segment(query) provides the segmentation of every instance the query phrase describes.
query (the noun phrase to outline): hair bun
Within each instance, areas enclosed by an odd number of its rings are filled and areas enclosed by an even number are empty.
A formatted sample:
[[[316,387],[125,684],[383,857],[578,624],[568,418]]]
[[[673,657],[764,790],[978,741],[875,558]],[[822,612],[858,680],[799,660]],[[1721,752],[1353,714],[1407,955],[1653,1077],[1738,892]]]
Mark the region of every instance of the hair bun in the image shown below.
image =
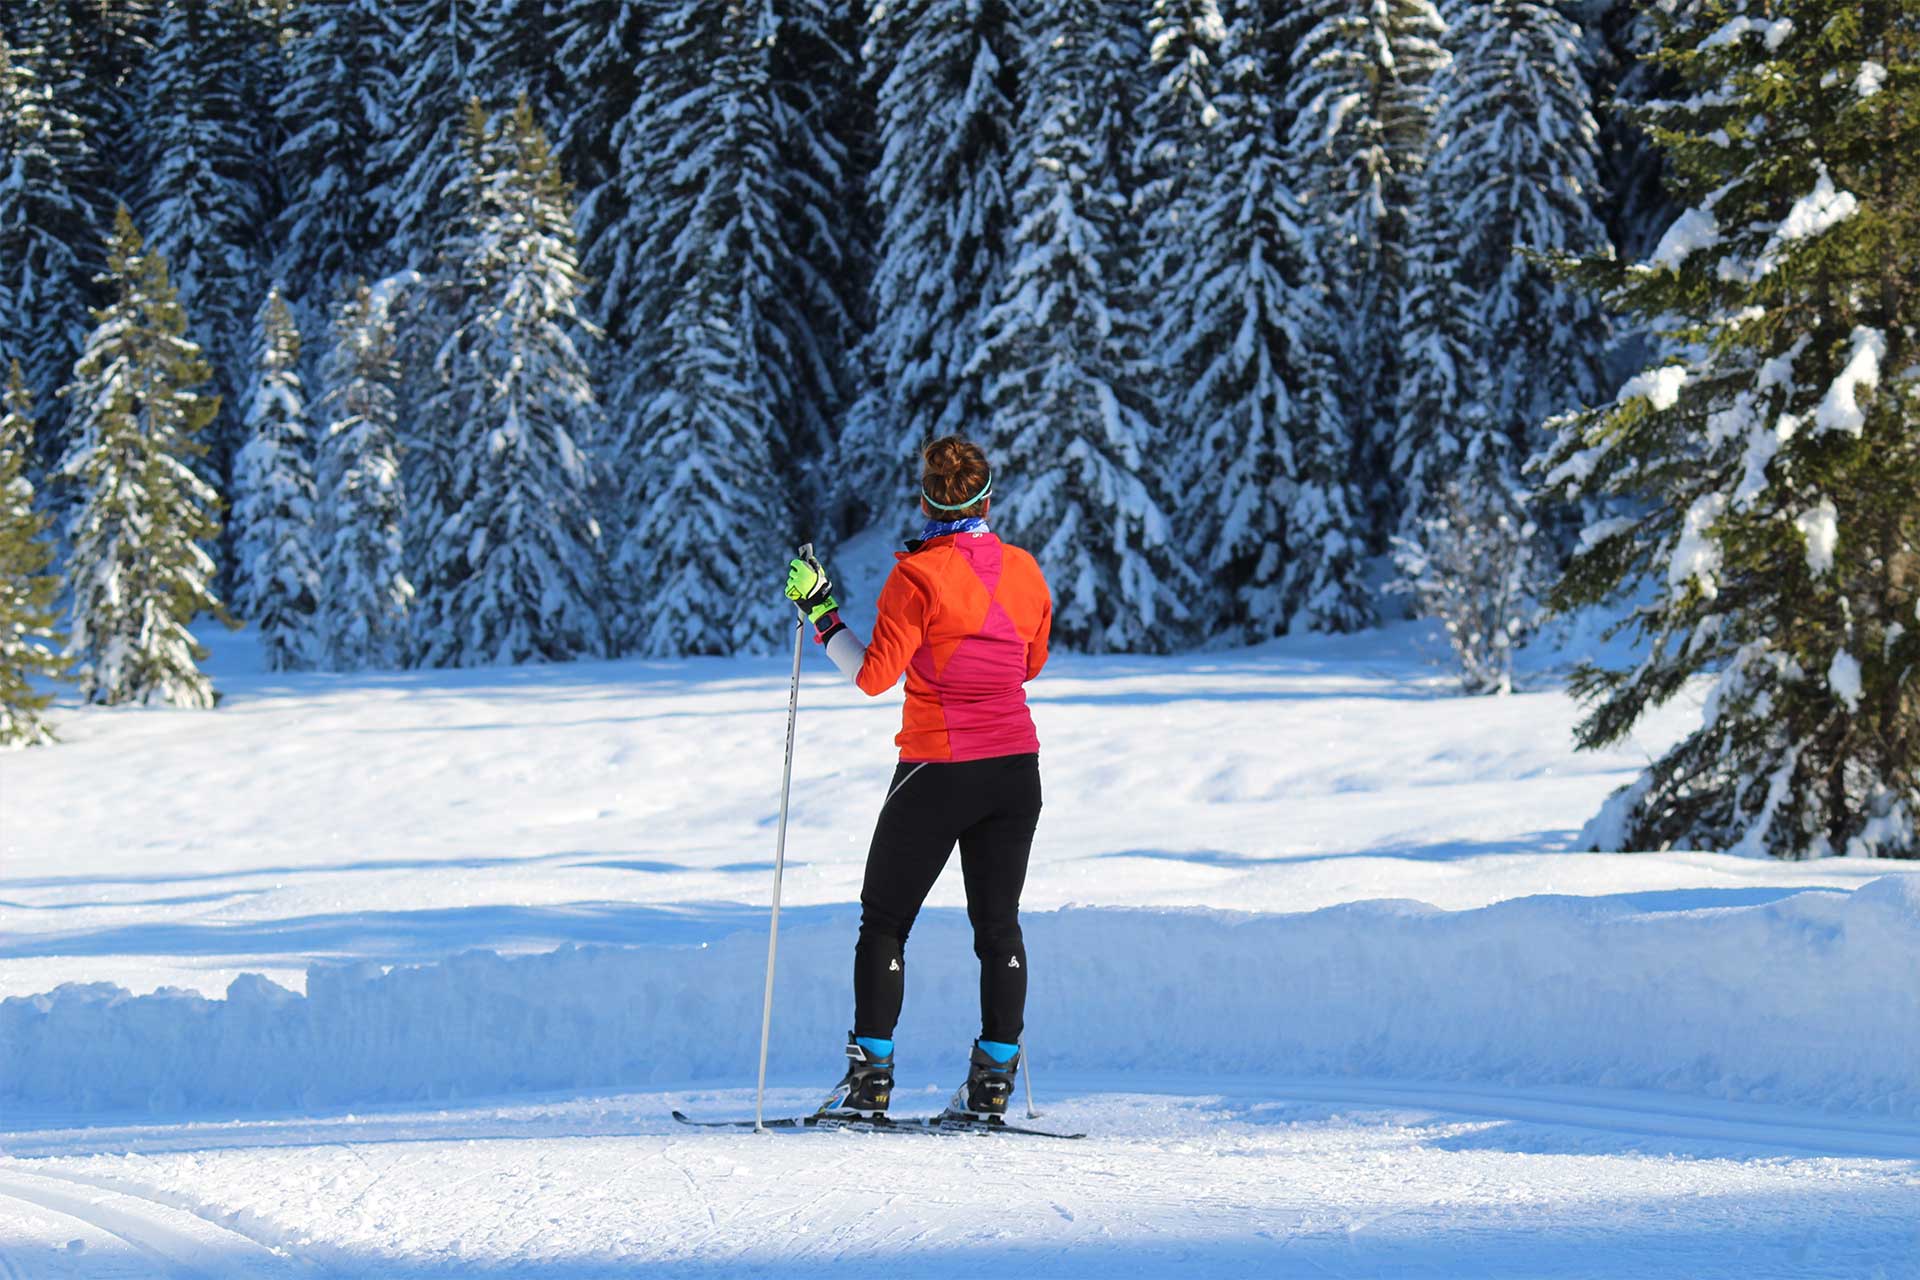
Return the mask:
[[[934,514],[951,518],[979,515],[981,503],[973,500],[984,498],[990,477],[990,469],[983,451],[976,445],[957,436],[948,436],[933,441],[923,449],[923,493],[931,504],[939,504]]]

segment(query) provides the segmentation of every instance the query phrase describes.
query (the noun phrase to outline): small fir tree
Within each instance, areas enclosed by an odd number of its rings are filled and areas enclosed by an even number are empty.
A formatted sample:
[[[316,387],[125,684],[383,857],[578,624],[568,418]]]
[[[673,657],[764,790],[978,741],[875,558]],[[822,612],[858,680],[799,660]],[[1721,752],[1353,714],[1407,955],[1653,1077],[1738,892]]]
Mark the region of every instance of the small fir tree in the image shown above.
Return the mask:
[[[1640,265],[1589,264],[1588,277],[1610,285],[1616,306],[1660,325],[1671,356],[1629,381],[1610,405],[1565,421],[1548,480],[1573,494],[1634,501],[1644,514],[1590,526],[1553,601],[1562,609],[1652,593],[1628,619],[1648,651],[1630,671],[1583,667],[1573,686],[1593,706],[1577,732],[1583,747],[1614,742],[1698,675],[1713,674],[1701,724],[1605,806],[1581,839],[1588,848],[1712,848],[1787,856],[1920,854],[1920,366],[1915,347],[1920,307],[1920,6],[1912,0],[1699,0],[1674,15],[1658,60],[1678,81],[1676,98],[1651,105],[1647,116],[1689,206]]]
[[[25,472],[33,450],[32,400],[19,361],[11,362],[5,400],[0,402],[0,748],[32,746],[52,741],[54,735],[42,716],[52,695],[35,689],[34,677],[47,680],[63,677],[68,664],[58,651],[63,638],[55,629],[55,605],[60,580],[46,571],[54,556],[47,531],[52,519],[34,508],[34,490]]]
[[[446,479],[430,517],[429,575],[422,585],[418,653],[424,664],[453,666],[565,660],[604,652],[602,569],[599,528],[591,513],[589,461],[581,445],[596,432],[597,405],[582,345],[591,332],[577,313],[581,285],[573,239],[570,196],[526,100],[492,127],[476,98],[467,110],[467,234],[457,250],[459,308],[435,363],[440,385],[425,407],[445,444]]]
[[[404,657],[413,589],[405,573],[406,501],[398,455],[395,388],[400,377],[389,287],[371,288],[361,284],[338,306],[331,345],[322,369],[327,392],[320,408],[326,419],[320,470],[327,530],[321,564],[324,666],[337,671],[396,666]]]
[[[271,288],[257,315],[253,379],[244,416],[247,439],[235,461],[232,523],[236,529],[235,608],[259,628],[268,670],[296,670],[310,667],[317,657],[316,615],[321,587],[316,554],[316,501],[311,442],[299,369],[301,341],[279,286]]]
[[[186,337],[188,320],[169,281],[164,257],[146,250],[127,210],[118,210],[104,282],[114,299],[101,311],[64,395],[72,406],[74,445],[60,468],[63,478],[80,486],[81,497],[68,531],[72,599],[67,653],[78,662],[79,693],[90,703],[163,702],[182,707],[212,707],[213,686],[196,664],[206,655],[187,628],[197,613],[221,609],[211,587],[214,564],[203,544],[218,535],[218,496],[190,464],[205,449],[196,438],[217,413],[217,400],[201,392],[211,373],[197,345]]]
[[[1429,509],[1434,513],[1414,528],[1411,536],[1393,538],[1393,559],[1401,577],[1387,589],[1415,596],[1419,614],[1442,623],[1459,669],[1462,690],[1470,695],[1511,693],[1514,655],[1537,628],[1541,611],[1537,596],[1538,532],[1527,516],[1523,497],[1511,490],[1497,471],[1490,475],[1468,474],[1443,483]]]
[[[1147,451],[1155,437],[1144,389],[1144,320],[1122,274],[1121,225],[1126,217],[1115,125],[1108,115],[1121,107],[1114,87],[1134,65],[1115,28],[1115,13],[1091,0],[1077,0],[1027,15],[1025,51],[1031,84],[1019,119],[1015,241],[1022,247],[984,324],[984,339],[968,371],[986,379],[988,425],[982,441],[1004,478],[993,508],[997,525],[1013,540],[1032,548],[1055,589],[1054,631],[1064,644],[1095,651],[1166,650],[1182,640],[1198,579],[1177,544],[1160,495],[1147,481]]]

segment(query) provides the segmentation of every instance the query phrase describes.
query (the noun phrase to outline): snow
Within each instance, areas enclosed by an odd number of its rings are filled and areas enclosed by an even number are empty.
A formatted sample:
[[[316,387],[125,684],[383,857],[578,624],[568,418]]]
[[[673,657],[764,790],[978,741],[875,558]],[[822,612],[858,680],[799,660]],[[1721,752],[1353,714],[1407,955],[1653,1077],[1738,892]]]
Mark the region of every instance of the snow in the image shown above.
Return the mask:
[[[1777,265],[1788,246],[1823,233],[1849,218],[1859,209],[1859,201],[1853,193],[1836,189],[1824,164],[1819,164],[1814,189],[1796,200],[1769,238],[1745,278],[1751,280],[1770,273]]]
[[[1879,383],[1880,362],[1886,355],[1886,337],[1880,330],[1858,325],[1851,334],[1849,361],[1830,385],[1816,413],[1815,424],[1821,432],[1838,431],[1857,437],[1865,430],[1865,414],[1858,401],[1861,389],[1873,390]]]
[[[1774,52],[1795,29],[1792,19],[1783,18],[1770,21],[1741,15],[1730,19],[1720,28],[1711,34],[1696,47],[1702,51],[1735,43],[1744,36],[1754,34],[1762,36],[1769,52]]]
[[[1871,60],[1863,61],[1852,86],[1855,93],[1862,98],[1869,98],[1879,93],[1884,86],[1887,76],[1886,66]]]
[[[1696,498],[1689,508],[1669,559],[1667,578],[1669,585],[1679,589],[1690,581],[1697,581],[1702,592],[1710,599],[1717,595],[1716,575],[1722,563],[1722,552],[1711,532],[1711,527],[1725,511],[1728,501],[1725,494],[1711,493]]]
[[[1898,1274],[1913,1252],[1920,1128],[1920,866],[1854,858],[1794,864],[1696,853],[1572,854],[1574,825],[1699,717],[1685,694],[1613,751],[1576,756],[1567,737],[1579,710],[1532,665],[1511,698],[1456,700],[1430,630],[1406,627],[1179,658],[1059,657],[1032,689],[1048,800],[1025,899],[1034,982],[1028,1043],[1044,1123],[1089,1131],[1083,1143],[863,1134],[752,1135],[675,1127],[668,1107],[721,1116],[749,1112],[787,680],[785,656],[347,675],[261,672],[253,636],[212,636],[218,712],[57,709],[63,745],[0,760],[8,816],[0,835],[0,1262],[33,1277],[847,1274],[1254,1275]],[[868,702],[809,652],[801,699],[769,1106],[781,1114],[811,1106],[836,1070],[868,823],[889,778],[898,695]],[[924,1113],[953,1087],[976,987],[956,872],[949,873],[916,928],[896,1105]],[[828,554],[856,624],[889,555],[873,537]]]
[[[1711,210],[1706,208],[1691,208],[1680,215],[1663,235],[1649,261],[1656,268],[1677,269],[1690,254],[1715,246],[1720,240],[1720,231],[1717,220]]]
[[[1830,572],[1834,562],[1834,553],[1838,542],[1837,511],[1830,498],[1822,498],[1814,508],[1796,517],[1795,525],[1806,541],[1806,561],[1809,572],[1817,577]]]
[[[1862,673],[1859,661],[1844,650],[1836,652],[1828,672],[1828,684],[1833,692],[1846,706],[1849,712],[1857,712],[1862,694]]]
[[[1688,380],[1689,370],[1683,365],[1668,365],[1658,369],[1643,371],[1632,378],[1617,392],[1616,401],[1623,403],[1636,398],[1646,398],[1655,411],[1664,411],[1671,408],[1677,403],[1680,391]]]

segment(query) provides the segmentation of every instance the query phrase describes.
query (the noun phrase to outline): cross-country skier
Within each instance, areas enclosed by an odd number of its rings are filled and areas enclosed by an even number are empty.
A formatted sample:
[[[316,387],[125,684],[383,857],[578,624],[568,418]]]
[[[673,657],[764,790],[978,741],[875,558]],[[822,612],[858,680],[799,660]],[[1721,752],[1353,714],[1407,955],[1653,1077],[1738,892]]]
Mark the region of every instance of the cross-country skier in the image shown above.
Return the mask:
[[[1052,606],[1047,585],[1033,556],[1000,540],[986,525],[993,487],[987,458],[976,445],[948,436],[924,449],[921,510],[928,519],[919,539],[908,543],[879,595],[873,637],[864,645],[840,618],[827,576],[817,560],[792,560],[786,591],[811,620],[828,657],[865,692],[876,697],[907,674],[900,760],[878,817],[866,864],[854,969],[855,1022],[846,1049],[850,1067],[819,1112],[872,1119],[884,1116],[892,1089],[895,1028],[904,996],[904,948],[913,921],[958,842],[980,976],[981,1032],[973,1047],[967,1076],[947,1112],[976,1121],[1004,1116],[1017,1070],[1029,971],[1017,911],[1041,804],[1038,741],[1023,689],[1047,661]]]

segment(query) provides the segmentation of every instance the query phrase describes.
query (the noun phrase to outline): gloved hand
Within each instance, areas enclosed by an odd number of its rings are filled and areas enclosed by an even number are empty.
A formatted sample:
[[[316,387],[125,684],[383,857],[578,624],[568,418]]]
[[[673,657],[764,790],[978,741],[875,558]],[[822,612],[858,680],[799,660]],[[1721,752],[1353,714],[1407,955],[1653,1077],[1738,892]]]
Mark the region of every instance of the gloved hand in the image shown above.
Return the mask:
[[[818,559],[809,552],[805,557],[792,559],[785,588],[785,596],[797,604],[808,619],[818,627],[824,617],[837,609],[837,603],[831,594],[832,585]]]

